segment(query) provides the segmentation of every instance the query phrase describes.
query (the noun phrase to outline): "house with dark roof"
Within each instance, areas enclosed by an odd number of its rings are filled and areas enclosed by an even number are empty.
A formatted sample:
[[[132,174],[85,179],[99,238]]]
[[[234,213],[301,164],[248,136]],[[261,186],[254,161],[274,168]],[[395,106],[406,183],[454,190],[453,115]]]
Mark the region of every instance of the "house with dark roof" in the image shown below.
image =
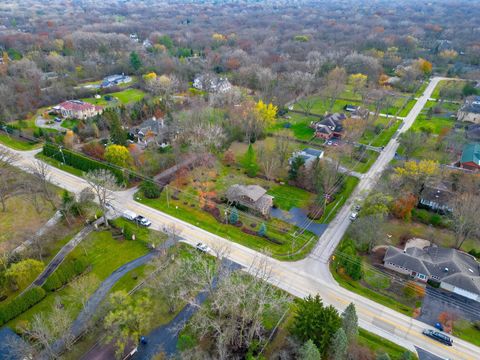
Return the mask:
[[[144,121],[140,125],[133,127],[129,130],[129,136],[135,140],[141,145],[146,146],[151,143],[154,143],[160,146],[166,146],[169,140],[170,136],[170,129],[165,123],[163,118],[157,119],[153,117]]]
[[[335,113],[326,115],[324,119],[318,122],[312,122],[310,126],[315,130],[315,136],[323,139],[340,138],[343,136],[344,130],[343,125],[343,121],[348,117],[342,113]]]
[[[480,142],[480,124],[475,124],[468,126],[466,129],[466,138],[472,141]]]
[[[448,185],[442,182],[434,184],[428,184],[424,185],[421,191],[419,199],[418,207],[423,208],[443,214],[451,212],[452,210],[450,203],[453,196],[453,193]]]
[[[458,110],[457,115],[457,120],[460,121],[472,122],[476,124],[480,124],[480,96],[473,96],[466,99],[464,105]]]
[[[321,159],[325,153],[321,150],[320,150],[309,148],[305,148],[305,149],[293,153],[291,158],[289,160],[289,164],[292,164],[293,160],[298,157],[301,157],[304,161],[304,166],[308,167],[314,164],[316,160]]]
[[[402,250],[392,246],[388,247],[383,260],[385,268],[410,276],[418,281],[425,282],[431,280],[440,284],[440,288],[457,294],[475,301],[480,302],[480,265],[473,256],[455,249],[440,247],[433,245],[422,248],[413,246]]]
[[[465,145],[463,149],[462,154],[460,161],[460,167],[471,170],[480,170],[480,143],[471,143]]]
[[[123,84],[128,83],[132,81],[132,78],[122,73],[123,74],[117,74],[108,76],[104,78],[100,86],[102,88],[106,88]]]
[[[230,204],[238,204],[246,207],[254,211],[259,213],[264,216],[268,216],[273,205],[273,201],[274,197],[266,194],[267,190],[258,185],[244,185],[237,184],[230,186],[226,193],[226,198]]]

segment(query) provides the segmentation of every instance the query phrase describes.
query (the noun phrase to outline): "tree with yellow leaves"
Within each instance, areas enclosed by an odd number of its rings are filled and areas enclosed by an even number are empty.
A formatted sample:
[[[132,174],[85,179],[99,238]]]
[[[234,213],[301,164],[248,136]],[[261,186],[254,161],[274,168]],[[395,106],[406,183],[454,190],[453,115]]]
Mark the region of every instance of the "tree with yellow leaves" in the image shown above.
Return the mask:
[[[418,162],[413,160],[414,161],[406,161],[402,167],[397,167],[394,169],[395,175],[400,182],[408,186],[412,186],[412,193],[418,196],[420,193],[423,184],[438,174],[439,170],[439,166],[438,162],[431,160],[422,160]]]
[[[360,96],[363,101],[363,93],[365,89],[367,82],[368,76],[361,73],[357,73],[355,74],[351,74],[349,77],[349,83],[352,87],[352,91],[354,95],[360,95]]]
[[[255,108],[259,115],[262,121],[268,126],[273,124],[276,118],[278,109],[277,106],[276,106],[271,103],[267,104],[265,103],[261,100],[259,100],[255,107]]]
[[[104,154],[105,160],[115,165],[122,167],[126,167],[132,164],[132,156],[129,151],[125,146],[112,144],[114,145],[109,145],[106,149]]]
[[[226,36],[222,34],[218,33],[214,33],[212,36],[212,38],[213,40],[218,42],[222,42],[226,40]]]
[[[157,74],[154,72],[150,72],[148,73],[143,75],[144,80],[147,81],[153,80],[157,78]]]
[[[66,134],[64,135],[63,142],[65,147],[70,149],[73,148],[74,140],[75,136],[73,131],[71,130],[67,130]]]
[[[432,71],[432,63],[422,58],[419,58],[417,62],[417,65],[420,70],[426,75],[430,74]]]

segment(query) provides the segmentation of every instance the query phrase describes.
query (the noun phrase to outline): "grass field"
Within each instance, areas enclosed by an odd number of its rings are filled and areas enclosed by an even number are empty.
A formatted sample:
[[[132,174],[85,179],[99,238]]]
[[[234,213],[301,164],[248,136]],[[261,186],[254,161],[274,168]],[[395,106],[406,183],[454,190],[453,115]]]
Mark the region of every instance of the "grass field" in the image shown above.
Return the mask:
[[[91,269],[87,276],[92,276],[98,280],[98,284],[107,277],[120,266],[145,254],[149,251],[144,242],[140,241],[116,240],[109,231],[99,231],[91,234],[70,253],[67,258],[73,258],[86,255],[88,260],[91,265]],[[52,293],[50,293],[40,302],[16,318],[7,323],[14,329],[19,325],[27,323],[32,320],[33,316],[42,312],[49,312],[54,304],[57,297],[68,310],[73,318],[80,312],[82,306],[78,299],[73,298],[74,292],[71,286],[66,286]]]
[[[466,81],[448,80],[440,80],[432,93],[431,98],[437,99],[441,99],[440,94],[442,90],[449,87],[457,90],[460,95],[456,97],[448,99],[449,100],[461,100],[461,96],[461,91],[467,82]]]
[[[99,99],[93,98],[85,98],[81,100],[88,102],[95,105],[102,106],[114,106],[118,103],[123,104],[127,104],[140,101],[145,96],[144,92],[138,89],[133,89],[128,89],[118,92],[116,92],[104,95]],[[117,101],[114,100],[110,101],[105,100],[104,96],[110,96],[114,99],[117,99]]]
[[[455,115],[460,105],[449,103],[438,103],[434,101],[428,101],[413,124],[411,128],[412,131],[421,131],[431,133],[437,135],[441,133],[445,129],[452,129],[456,122],[456,118],[449,115]],[[433,112],[431,118],[429,118],[427,113],[429,108],[434,108],[439,109]]]
[[[79,120],[75,119],[65,119],[61,124],[61,126],[68,129],[72,129],[76,126],[78,126]]]
[[[361,173],[366,173],[370,168],[379,156],[378,152],[371,150],[365,150],[366,158],[366,162],[360,162],[353,158],[349,155],[342,156],[340,161],[342,165],[351,170]]]
[[[41,142],[35,143],[27,141],[19,140],[4,133],[0,133],[0,143],[6,146],[16,150],[25,151],[31,150],[41,147]]]

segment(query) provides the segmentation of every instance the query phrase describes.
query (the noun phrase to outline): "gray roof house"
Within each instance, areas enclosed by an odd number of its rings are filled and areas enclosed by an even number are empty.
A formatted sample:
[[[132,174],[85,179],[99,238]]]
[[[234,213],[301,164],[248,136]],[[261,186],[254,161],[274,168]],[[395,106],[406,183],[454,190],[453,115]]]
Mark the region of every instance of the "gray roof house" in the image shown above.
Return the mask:
[[[453,194],[450,188],[447,184],[441,182],[437,184],[433,184],[425,185],[422,190],[420,195],[418,207],[419,207],[445,214],[452,211],[451,207],[450,202],[453,196]]]
[[[197,89],[213,93],[223,93],[228,91],[233,87],[227,78],[218,77],[214,75],[210,74],[204,74],[196,77],[193,82],[192,86]]]
[[[153,117],[144,121],[139,125],[130,129],[129,132],[130,136],[136,139],[139,144],[146,146],[150,143],[154,142],[158,145],[165,145],[169,138],[170,133],[169,128],[165,123],[163,118],[159,119]]]
[[[322,150],[318,150],[310,148],[305,148],[305,149],[293,153],[291,158],[289,160],[289,164],[291,164],[295,158],[300,157],[304,160],[304,166],[308,167],[314,164],[315,160],[321,159],[323,157],[324,153]]]
[[[480,96],[474,96],[468,98],[465,102],[463,106],[458,110],[457,115],[457,120],[462,121],[466,121],[471,122],[476,124],[480,124]]]
[[[230,186],[226,193],[226,197],[229,203],[233,204],[236,203],[244,206],[259,213],[264,216],[268,216],[273,205],[273,196],[268,195],[266,194],[267,190],[258,185],[242,185],[237,184]]]
[[[431,245],[424,248],[414,247],[410,247],[402,250],[389,245],[384,257],[384,267],[403,274],[412,276],[416,280],[424,282],[430,279],[440,283],[440,288],[444,289],[470,299],[480,302],[480,265],[473,256],[458,250]]]

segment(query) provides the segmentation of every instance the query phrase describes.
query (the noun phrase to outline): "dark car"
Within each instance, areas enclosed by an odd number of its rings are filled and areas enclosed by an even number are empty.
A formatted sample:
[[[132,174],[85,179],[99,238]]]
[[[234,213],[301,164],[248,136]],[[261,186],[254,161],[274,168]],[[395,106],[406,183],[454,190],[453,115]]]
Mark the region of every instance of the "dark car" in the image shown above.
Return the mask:
[[[138,215],[134,220],[136,223],[142,226],[149,227],[151,224],[151,222],[147,219],[144,217],[140,215]]]
[[[453,345],[453,340],[448,336],[440,332],[428,329],[425,329],[422,333],[427,336],[442,343],[446,345],[451,346]]]

